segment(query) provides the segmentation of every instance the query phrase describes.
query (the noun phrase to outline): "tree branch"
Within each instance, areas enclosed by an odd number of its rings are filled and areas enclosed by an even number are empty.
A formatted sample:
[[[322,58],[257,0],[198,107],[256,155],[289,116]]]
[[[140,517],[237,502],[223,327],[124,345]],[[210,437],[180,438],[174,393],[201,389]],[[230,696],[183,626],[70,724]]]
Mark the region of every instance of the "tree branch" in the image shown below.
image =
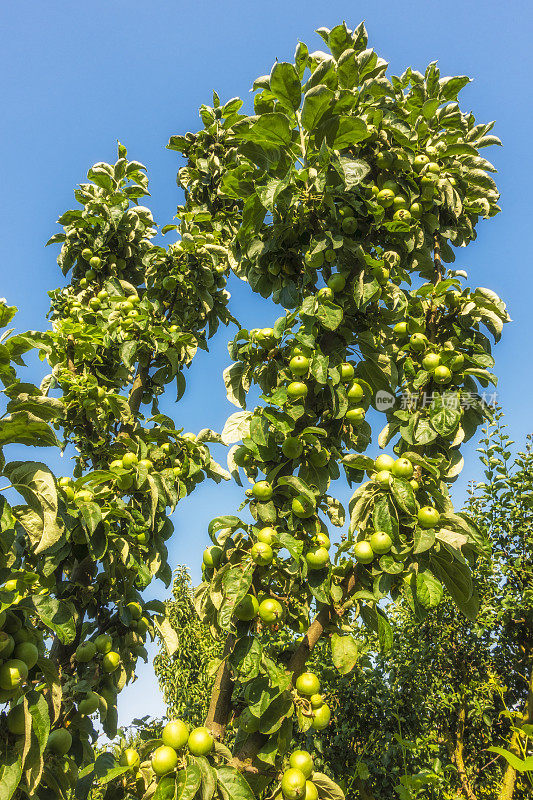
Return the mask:
[[[459,712],[457,734],[456,744],[454,754],[454,761],[456,765],[461,783],[462,789],[468,800],[477,800],[476,796],[470,783],[466,770],[463,757],[464,745],[464,733],[466,718],[466,711],[465,702],[463,699]]]
[[[205,725],[210,731],[216,739],[222,740],[224,736],[226,727],[228,723],[232,708],[231,701],[234,683],[228,663],[228,658],[232,651],[236,640],[234,634],[229,634],[226,641],[221,663],[218,669],[214,685],[211,694],[210,703],[205,723]]]
[[[306,662],[314,648],[328,626],[335,622],[340,614],[335,605],[331,604],[322,608],[310,626],[305,636],[293,655],[288,665],[288,670],[292,672],[292,684],[303,670]],[[228,764],[243,771],[252,772],[258,772],[257,768],[253,766],[252,762],[267,739],[266,735],[257,732],[249,736]],[[348,598],[356,586],[356,570],[352,570],[345,579],[343,595],[344,599]]]

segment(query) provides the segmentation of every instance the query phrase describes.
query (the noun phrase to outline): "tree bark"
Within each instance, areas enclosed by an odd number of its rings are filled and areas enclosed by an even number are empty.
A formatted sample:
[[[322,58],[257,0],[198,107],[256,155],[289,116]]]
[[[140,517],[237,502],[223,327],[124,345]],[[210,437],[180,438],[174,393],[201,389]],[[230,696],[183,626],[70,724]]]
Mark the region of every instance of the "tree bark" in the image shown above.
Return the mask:
[[[212,690],[208,712],[205,723],[205,725],[216,739],[222,740],[224,736],[226,727],[232,710],[231,701],[234,683],[231,675],[231,671],[228,662],[228,658],[232,651],[235,643],[235,638],[234,634],[229,634],[226,640],[223,656],[223,660],[218,669],[214,685]]]
[[[477,800],[476,796],[470,783],[465,767],[463,754],[464,750],[464,733],[466,718],[466,708],[463,700],[459,711],[457,737],[454,755],[454,759],[458,772],[463,792],[469,800]]]
[[[500,789],[499,800],[512,800],[516,782],[516,770],[511,764],[507,763],[501,785]],[[528,697],[526,703],[526,709],[522,719],[522,723],[533,724],[533,665],[532,667],[528,687]],[[519,744],[519,735],[515,732],[510,740],[509,752],[521,759],[522,755]]]

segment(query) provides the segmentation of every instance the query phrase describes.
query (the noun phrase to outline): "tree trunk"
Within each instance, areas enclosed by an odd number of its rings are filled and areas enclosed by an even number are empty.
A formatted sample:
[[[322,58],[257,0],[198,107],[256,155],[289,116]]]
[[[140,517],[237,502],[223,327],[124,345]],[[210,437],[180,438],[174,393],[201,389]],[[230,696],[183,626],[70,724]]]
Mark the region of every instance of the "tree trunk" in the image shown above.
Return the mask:
[[[512,800],[516,782],[516,770],[511,764],[507,763],[501,785],[500,789],[499,800]],[[533,666],[532,668],[528,688],[528,695],[526,709],[525,713],[522,719],[522,723],[533,724]],[[509,752],[521,759],[522,753],[519,746],[519,735],[515,732],[510,740]]]

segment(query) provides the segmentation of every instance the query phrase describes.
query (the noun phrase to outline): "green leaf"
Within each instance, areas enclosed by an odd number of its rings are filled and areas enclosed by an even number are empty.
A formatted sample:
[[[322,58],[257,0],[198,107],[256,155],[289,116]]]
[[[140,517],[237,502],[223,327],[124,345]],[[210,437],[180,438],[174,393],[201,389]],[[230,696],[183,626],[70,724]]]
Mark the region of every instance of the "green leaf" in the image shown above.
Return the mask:
[[[305,129],[310,133],[314,131],[318,123],[328,108],[334,102],[334,95],[333,91],[323,84],[320,84],[311,88],[305,94],[301,114],[301,121]]]
[[[283,530],[278,533],[278,540],[281,545],[286,548],[293,558],[298,562],[300,559],[303,551],[304,543]]]
[[[0,328],[6,327],[13,318],[18,310],[16,306],[7,306],[5,302],[0,302]]]
[[[442,584],[428,572],[418,572],[416,576],[416,596],[421,605],[426,608],[432,608],[438,606],[442,598],[443,592]]]
[[[428,550],[434,545],[436,537],[434,529],[426,530],[416,527],[414,534],[414,543],[413,554],[419,554]]]
[[[388,497],[386,496],[381,496],[376,501],[374,505],[372,517],[375,530],[380,531],[384,531],[389,534],[394,539],[398,530],[397,520],[392,516]]]
[[[521,759],[512,753],[510,751],[500,747],[488,747],[487,750],[503,756],[512,767],[519,772],[533,772],[533,756],[529,756],[524,759]]]
[[[176,777],[176,791],[175,796],[176,800],[193,800],[194,797],[201,783],[202,775],[199,765],[193,761],[188,764],[186,768],[179,771]]]
[[[343,319],[344,314],[342,308],[331,301],[323,298],[318,305],[315,315],[317,319],[321,322],[322,326],[328,330],[333,330],[337,329]]]
[[[270,77],[270,89],[277,99],[287,108],[294,111],[299,108],[301,99],[301,86],[299,77],[293,64],[286,62],[277,62],[272,69]]]
[[[238,771],[231,767],[224,765],[217,768],[217,778],[220,791],[224,800],[255,800],[255,796],[246,780]]]
[[[460,155],[472,155],[477,156],[477,151],[475,147],[466,143],[457,143],[449,145],[440,155],[440,158],[450,157],[454,157]]]
[[[58,600],[50,596],[42,595],[33,595],[33,603],[37,614],[43,623],[55,633],[63,644],[69,644],[74,641],[76,630],[76,618],[73,606],[68,601]]]
[[[291,694],[288,692],[284,692],[273,700],[260,717],[259,727],[259,731],[266,735],[270,735],[279,730],[285,718],[292,717],[294,710]]]
[[[345,795],[341,788],[330,778],[324,774],[317,771],[313,772],[312,781],[317,788],[320,800],[345,800]]]
[[[250,420],[252,416],[251,412],[245,411],[241,411],[233,414],[227,419],[221,434],[223,443],[227,445],[241,441],[249,435],[250,424]]]
[[[201,800],[211,800],[214,794],[216,787],[216,772],[205,756],[195,758],[201,773]]]
[[[402,478],[392,477],[391,484],[392,493],[397,504],[403,511],[412,516],[416,515],[417,509],[417,505],[414,491],[409,482]]]
[[[179,636],[177,632],[170,621],[167,617],[156,617],[154,619],[154,623],[160,635],[169,656],[172,656],[174,652],[176,652],[179,646]]]
[[[50,729],[50,720],[48,710],[48,705],[42,693],[35,691],[29,691],[26,696],[28,711],[31,716],[31,733],[30,748],[25,760],[24,766],[26,775],[26,780],[30,793],[33,793],[39,784],[44,766],[43,756]]]
[[[88,532],[92,535],[102,520],[102,513],[99,505],[93,502],[85,502],[78,505],[80,515]]]
[[[389,651],[392,647],[393,641],[393,632],[391,624],[390,624],[386,615],[381,609],[376,607],[377,625],[378,638],[381,651],[385,653]]]
[[[453,77],[446,77],[439,80],[440,96],[441,100],[456,100],[457,96],[461,89],[469,83],[471,79],[467,76],[455,76]]]
[[[278,480],[278,485],[283,486],[290,486],[298,494],[300,494],[307,498],[311,502],[313,506],[316,504],[316,496],[312,489],[308,486],[306,482],[296,476],[292,476],[283,477]]]
[[[456,428],[460,421],[461,413],[460,399],[456,392],[447,392],[446,395],[435,394],[429,410],[431,425],[441,436],[446,437]]]
[[[370,170],[369,164],[361,159],[353,159],[343,155],[339,155],[337,160],[333,164],[336,168],[345,185],[345,189],[349,190],[360,183],[366,176]]]
[[[5,757],[4,763],[0,765],[0,800],[10,800],[19,785],[22,774],[22,765],[20,756],[12,751]]]
[[[359,658],[359,647],[355,639],[351,635],[343,636],[333,633],[331,637],[332,660],[336,668],[342,675],[346,675],[354,668]]]
[[[328,142],[333,149],[340,150],[350,147],[368,137],[369,133],[365,121],[357,117],[339,116],[327,122],[327,134]]]
[[[176,788],[176,779],[174,775],[165,775],[158,781],[156,789],[152,800],[173,800]]]
[[[422,107],[422,115],[426,120],[430,120],[434,115],[441,102],[439,99],[430,99],[425,101]]]
[[[474,591],[470,569],[459,552],[450,546],[442,544],[438,552],[434,548],[430,554],[430,570],[445,586],[455,603],[468,619],[474,620],[477,616],[478,604]]]
[[[249,382],[246,377],[248,373],[248,366],[240,361],[232,364],[224,370],[223,377],[226,388],[227,398],[230,402],[240,408],[246,408],[246,392],[249,387]]]
[[[283,147],[287,145],[291,142],[292,136],[291,124],[287,116],[279,112],[264,113],[258,117],[252,117],[248,120],[253,120],[252,124],[248,127],[243,126],[245,121],[240,122],[235,125],[235,137],[255,142],[261,145],[268,145],[278,147]]]
[[[224,597],[222,605],[219,610],[218,619],[219,624],[223,630],[228,630],[231,626],[232,617],[235,607],[244,597],[248,592],[252,582],[255,567],[254,563],[245,564],[240,564],[232,567],[223,574],[222,583],[224,591]]]

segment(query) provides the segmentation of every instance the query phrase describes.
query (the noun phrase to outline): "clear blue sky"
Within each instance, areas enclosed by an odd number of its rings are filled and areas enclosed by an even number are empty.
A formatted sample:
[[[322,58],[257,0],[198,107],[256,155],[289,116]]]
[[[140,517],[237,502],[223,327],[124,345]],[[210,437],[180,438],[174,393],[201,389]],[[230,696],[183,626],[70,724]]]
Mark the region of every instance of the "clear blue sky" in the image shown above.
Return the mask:
[[[429,61],[438,59],[443,74],[467,74],[475,79],[462,93],[462,104],[472,109],[479,121],[497,120],[495,131],[505,145],[485,152],[499,170],[503,214],[479,227],[479,240],[458,254],[456,265],[468,269],[471,284],[491,287],[507,301],[513,321],[496,350],[500,400],[505,408],[512,438],[521,443],[531,428],[533,314],[531,309],[530,202],[532,105],[531,96],[533,13],[527,0],[451,0],[437,1],[347,0],[271,0],[261,3],[236,0],[97,0],[87,3],[58,0],[4,1],[0,13],[0,76],[3,117],[0,139],[3,208],[0,217],[1,294],[21,309],[16,320],[19,330],[44,327],[48,301],[46,291],[62,282],[53,248],[43,249],[58,216],[73,204],[73,191],[93,162],[115,160],[117,138],[127,146],[130,156],[147,164],[151,183],[150,205],[160,226],[171,221],[179,198],[175,182],[176,154],[164,149],[170,135],[199,128],[198,108],[216,88],[223,101],[239,94],[247,103],[253,78],[268,72],[275,59],[291,60],[298,38],[319,50],[322,41],[312,32],[319,26],[332,27],[344,18],[352,28],[365,18],[371,44],[399,75],[409,64],[423,71]],[[233,408],[225,399],[220,368],[228,362],[225,329],[213,340],[211,357],[201,353],[190,370],[188,393],[179,405],[167,408],[188,430],[210,427],[220,430]],[[207,541],[206,525],[212,516],[234,511],[242,496],[239,487],[203,485],[181,505],[170,550],[171,563],[190,563],[194,581],[198,580],[201,552]],[[163,710],[149,668],[141,670],[141,679],[122,695],[122,720]],[[251,296],[246,286],[232,280],[233,311],[246,326],[268,325],[279,313],[270,303]],[[458,503],[463,500],[467,479],[481,477],[473,446],[465,448],[466,467],[454,490]],[[161,585],[156,594],[166,596]]]

